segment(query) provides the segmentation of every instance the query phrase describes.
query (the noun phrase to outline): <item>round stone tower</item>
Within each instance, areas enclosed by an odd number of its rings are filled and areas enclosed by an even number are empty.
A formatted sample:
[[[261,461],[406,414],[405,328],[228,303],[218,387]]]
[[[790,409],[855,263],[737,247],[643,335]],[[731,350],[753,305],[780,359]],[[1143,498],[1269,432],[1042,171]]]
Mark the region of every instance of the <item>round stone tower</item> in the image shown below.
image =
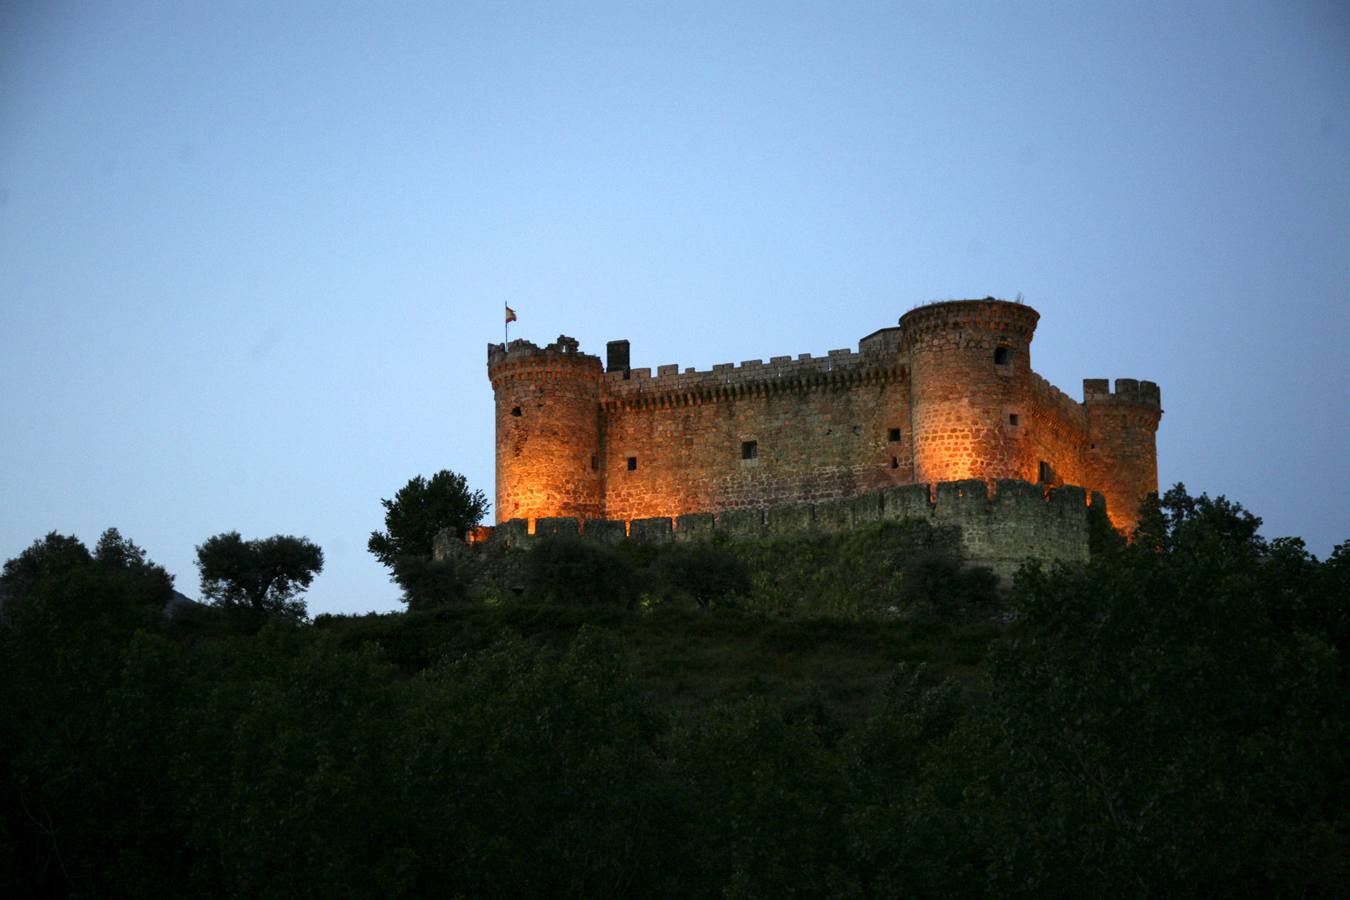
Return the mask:
[[[1103,494],[1107,502],[1107,514],[1114,526],[1128,533],[1137,525],[1139,503],[1148,494],[1158,490],[1156,435],[1162,414],[1160,391],[1156,383],[1126,378],[1116,379],[1113,392],[1107,379],[1084,379],[1084,405],[1087,412],[1090,443],[1087,462],[1088,473],[1094,488]]]
[[[1035,453],[1030,439],[1032,374],[1029,348],[1040,313],[1023,304],[987,298],[934,303],[917,308],[901,316],[901,352],[907,356],[911,375],[911,426],[915,481],[930,483],[965,479],[1037,481]]]
[[[600,386],[603,374],[600,358],[579,352],[577,340],[561,335],[556,342],[542,349],[525,340],[488,345],[488,372],[495,396],[496,428],[496,521],[500,523],[514,519],[548,517],[598,518],[603,512],[600,459]]]

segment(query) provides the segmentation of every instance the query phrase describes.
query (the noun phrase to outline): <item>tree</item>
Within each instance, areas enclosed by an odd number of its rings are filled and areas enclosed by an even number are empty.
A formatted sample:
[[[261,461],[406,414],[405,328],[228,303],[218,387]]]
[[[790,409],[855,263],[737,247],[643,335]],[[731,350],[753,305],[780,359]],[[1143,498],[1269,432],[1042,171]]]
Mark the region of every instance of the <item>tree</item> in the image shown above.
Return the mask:
[[[392,577],[405,591],[405,600],[411,604],[420,602],[433,603],[438,599],[420,592],[425,583],[423,563],[431,563],[435,535],[444,528],[454,528],[461,537],[480,523],[490,504],[482,490],[470,490],[465,477],[448,470],[440,470],[428,480],[420,475],[413,478],[390,499],[380,499],[385,511],[385,531],[371,532],[367,549],[390,569]]]
[[[64,536],[52,531],[40,540],[36,540],[18,556],[6,561],[0,574],[0,607],[14,607],[23,602],[44,578],[58,575],[86,565],[91,561],[91,556],[82,542],[73,535]]]
[[[244,541],[238,532],[232,531],[211,537],[196,548],[203,596],[219,607],[248,610],[260,614],[276,612],[303,618],[306,611],[304,601],[298,598],[310,585],[323,566],[323,550],[308,539],[286,535],[276,535],[265,539]]]
[[[749,566],[725,547],[705,541],[673,545],[658,561],[657,570],[674,589],[693,598],[700,608],[707,609],[716,604],[732,604],[749,596],[753,587]]]
[[[148,559],[145,551],[113,527],[103,532],[92,555],[78,538],[52,532],[32,544],[18,556],[6,562],[0,575],[0,605],[18,606],[43,583],[83,573],[91,577],[104,577],[107,584],[119,584],[127,597],[147,606],[163,608],[173,597],[173,577],[161,566]]]
[[[1013,600],[1018,622],[1011,639],[996,646],[968,714],[927,752],[911,791],[877,814],[885,828],[869,854],[883,877],[871,893],[991,893],[999,895],[1328,896],[1344,893],[1339,861],[1347,857],[1344,818],[1350,782],[1343,741],[1350,720],[1340,659],[1331,643],[1321,578],[1332,577],[1333,562],[1317,567],[1297,540],[1261,538],[1259,519],[1225,498],[1192,497],[1180,484],[1150,502],[1132,545],[1081,566],[1029,567],[1020,572]]]
[[[409,556],[431,558],[434,537],[443,528],[454,527],[461,537],[480,523],[489,506],[486,496],[481,490],[470,491],[465,477],[448,470],[440,470],[428,480],[419,475],[413,478],[390,499],[380,499],[385,511],[385,532],[372,532],[367,547],[384,565],[392,568],[400,557]]]
[[[612,547],[571,537],[551,536],[536,540],[524,558],[524,582],[527,596],[535,602],[572,606],[609,605],[627,607],[636,599],[638,586],[636,573],[628,560]]]

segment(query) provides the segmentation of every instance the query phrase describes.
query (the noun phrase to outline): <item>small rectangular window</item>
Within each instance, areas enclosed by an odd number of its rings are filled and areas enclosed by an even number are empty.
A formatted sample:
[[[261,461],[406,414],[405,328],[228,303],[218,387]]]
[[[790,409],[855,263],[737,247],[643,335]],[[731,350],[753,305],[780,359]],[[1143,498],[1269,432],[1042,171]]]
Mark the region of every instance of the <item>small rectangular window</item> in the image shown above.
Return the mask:
[[[741,459],[746,460],[757,459],[757,441],[742,441],[741,450]]]
[[[998,365],[1008,365],[1011,361],[1011,349],[1005,346],[1001,346],[996,348],[994,355],[994,362]]]
[[[1009,424],[1016,427],[1019,423],[1019,417],[1017,413],[1013,413],[1009,415]]]
[[[1051,465],[1045,461],[1040,461],[1038,473],[1038,482],[1050,484],[1054,482],[1054,474]]]
[[[592,454],[590,461],[591,469],[596,471],[598,468],[598,455]]]
[[[628,471],[635,471],[637,468],[637,459],[634,455],[627,458],[626,464]]]
[[[901,428],[890,428],[888,432],[888,441],[893,443],[901,440]]]

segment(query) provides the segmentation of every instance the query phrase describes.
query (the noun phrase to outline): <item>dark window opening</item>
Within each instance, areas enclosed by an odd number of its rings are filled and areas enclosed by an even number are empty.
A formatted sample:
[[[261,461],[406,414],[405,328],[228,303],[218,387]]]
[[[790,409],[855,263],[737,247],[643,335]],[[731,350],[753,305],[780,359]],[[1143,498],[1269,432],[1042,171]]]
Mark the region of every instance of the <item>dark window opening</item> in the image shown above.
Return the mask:
[[[1000,346],[995,349],[994,356],[994,362],[998,365],[1006,365],[1011,363],[1011,348],[1004,346]]]
[[[522,414],[521,407],[516,406],[511,409],[511,415],[514,417],[520,417]]]
[[[1042,483],[1053,483],[1055,480],[1053,470],[1050,464],[1045,461],[1039,461],[1038,481]]]
[[[901,439],[901,429],[897,428],[890,428],[888,432],[888,442],[899,442]]]
[[[897,457],[893,456],[892,455],[890,463],[890,468],[895,469],[899,469],[899,462]]]
[[[741,459],[748,460],[757,458],[757,441],[742,441],[741,450]]]
[[[637,459],[635,456],[627,457],[627,471],[635,471],[637,468]]]
[[[1019,417],[1017,413],[1009,414],[1009,424],[1016,427],[1019,423]]]
[[[851,430],[852,430],[852,434],[857,435],[860,433],[860,426],[854,425]]]
[[[590,459],[590,465],[592,470],[598,470],[598,456],[593,454]]]

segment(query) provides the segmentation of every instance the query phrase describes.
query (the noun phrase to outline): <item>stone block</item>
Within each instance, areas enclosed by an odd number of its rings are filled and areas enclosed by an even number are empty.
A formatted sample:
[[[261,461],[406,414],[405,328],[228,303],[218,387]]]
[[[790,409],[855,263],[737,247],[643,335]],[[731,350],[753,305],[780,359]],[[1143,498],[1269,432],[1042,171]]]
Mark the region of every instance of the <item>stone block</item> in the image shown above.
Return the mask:
[[[616,544],[625,540],[627,533],[625,523],[621,521],[596,519],[589,519],[584,522],[583,529],[583,535],[585,539],[599,543]]]
[[[764,514],[764,527],[769,534],[794,534],[808,531],[813,527],[814,511],[812,504],[793,504],[771,507],[763,511],[755,510]]]
[[[535,537],[553,536],[566,537],[577,537],[580,531],[578,520],[574,517],[542,517],[535,520]]]
[[[762,535],[764,531],[764,510],[760,508],[725,510],[717,515],[716,524],[717,529],[735,537],[757,537]]]
[[[883,518],[883,509],[882,502],[883,496],[881,492],[873,492],[858,496],[848,501],[851,507],[852,523],[856,527],[879,521]]]
[[[493,528],[490,539],[490,543],[510,547],[520,547],[529,540],[528,523],[526,519],[513,519],[499,524]]]
[[[853,508],[856,501],[852,498],[820,501],[814,505],[814,517],[815,527],[822,532],[837,532],[849,530],[853,527]]]
[[[630,538],[640,543],[666,543],[672,539],[672,523],[670,517],[652,517],[654,518],[636,519],[630,523]]]
[[[696,540],[711,537],[715,528],[715,516],[711,513],[695,513],[678,516],[675,521],[675,539],[681,541]]]
[[[882,519],[887,520],[899,520],[910,519],[929,520],[932,516],[932,508],[929,495],[929,484],[914,484],[894,487],[882,491]]]

